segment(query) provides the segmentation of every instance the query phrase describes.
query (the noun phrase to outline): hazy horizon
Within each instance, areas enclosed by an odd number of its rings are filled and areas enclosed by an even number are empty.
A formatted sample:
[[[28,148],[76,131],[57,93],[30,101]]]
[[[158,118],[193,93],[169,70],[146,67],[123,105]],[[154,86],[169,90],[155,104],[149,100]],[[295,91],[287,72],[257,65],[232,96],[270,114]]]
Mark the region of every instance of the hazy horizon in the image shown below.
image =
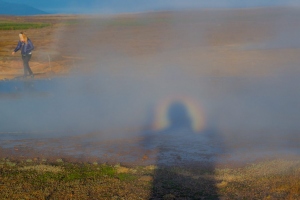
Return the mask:
[[[289,1],[278,0],[270,1],[272,0],[259,1],[257,0],[249,2],[248,1],[228,0],[217,0],[209,1],[207,0],[203,1],[189,0],[185,1],[175,0],[176,1],[166,0],[161,1],[155,0],[150,2],[148,1],[143,1],[131,0],[124,2],[125,1],[115,0],[109,1],[105,0],[100,2],[95,0],[91,0],[83,1],[76,0],[60,1],[56,0],[50,1],[44,1],[30,0],[26,1],[26,3],[21,0],[10,0],[12,1],[2,0],[10,3],[15,3],[28,5],[33,7],[50,13],[81,14],[93,14],[97,13],[102,14],[109,14],[129,12],[143,12],[165,10],[197,9],[218,8],[240,8],[263,7],[268,7],[285,6],[298,7],[300,4],[300,2],[295,0],[287,0]]]

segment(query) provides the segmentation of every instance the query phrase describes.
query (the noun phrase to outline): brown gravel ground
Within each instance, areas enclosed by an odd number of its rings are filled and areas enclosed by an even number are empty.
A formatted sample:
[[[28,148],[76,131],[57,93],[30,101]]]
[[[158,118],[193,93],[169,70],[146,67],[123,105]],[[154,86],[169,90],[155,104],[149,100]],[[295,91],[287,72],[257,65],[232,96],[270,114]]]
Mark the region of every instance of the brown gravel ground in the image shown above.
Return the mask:
[[[299,181],[300,165],[299,161],[285,160],[274,160],[257,163],[238,168],[227,168],[208,170],[204,167],[193,167],[189,168],[175,167],[163,167],[157,168],[156,166],[130,167],[130,168],[118,165],[112,165],[93,163],[71,163],[65,162],[61,159],[51,162],[44,160],[35,160],[28,159],[14,162],[8,159],[2,159],[0,163],[0,199],[300,199],[300,188]]]

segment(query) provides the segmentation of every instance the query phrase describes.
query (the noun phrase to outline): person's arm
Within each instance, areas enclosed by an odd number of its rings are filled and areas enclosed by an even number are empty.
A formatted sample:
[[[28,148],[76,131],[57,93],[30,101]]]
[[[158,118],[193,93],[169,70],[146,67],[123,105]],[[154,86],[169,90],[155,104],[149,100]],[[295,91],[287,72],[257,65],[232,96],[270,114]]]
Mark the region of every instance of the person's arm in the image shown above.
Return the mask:
[[[12,53],[12,54],[16,54],[14,53],[16,52],[20,49],[22,45],[21,41],[19,41],[15,49]]]
[[[26,53],[30,53],[34,48],[33,44],[30,39],[28,39],[26,47]]]

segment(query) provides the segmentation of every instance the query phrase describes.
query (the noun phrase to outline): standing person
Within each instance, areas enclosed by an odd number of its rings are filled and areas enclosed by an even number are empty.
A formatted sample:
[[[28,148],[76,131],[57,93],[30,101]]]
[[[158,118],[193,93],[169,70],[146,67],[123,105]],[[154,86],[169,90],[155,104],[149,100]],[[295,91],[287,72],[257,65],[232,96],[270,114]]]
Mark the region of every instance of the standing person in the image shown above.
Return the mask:
[[[32,54],[32,52],[31,52],[34,48],[34,47],[30,39],[22,32],[20,32],[19,37],[20,40],[19,41],[15,49],[12,53],[13,56],[17,51],[21,49],[21,53],[23,62],[24,70],[24,77],[25,77],[29,74],[33,79],[34,75],[29,65],[29,62],[31,58]]]

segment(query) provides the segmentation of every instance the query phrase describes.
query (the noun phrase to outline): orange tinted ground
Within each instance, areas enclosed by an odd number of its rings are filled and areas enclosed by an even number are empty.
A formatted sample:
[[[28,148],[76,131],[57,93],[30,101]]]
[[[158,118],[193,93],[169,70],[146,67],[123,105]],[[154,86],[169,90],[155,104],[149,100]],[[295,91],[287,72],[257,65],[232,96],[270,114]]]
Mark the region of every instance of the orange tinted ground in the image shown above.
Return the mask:
[[[187,73],[205,76],[270,76],[282,71],[295,72],[299,71],[296,66],[300,63],[299,48],[290,45],[293,39],[289,33],[298,31],[300,23],[297,19],[300,15],[296,9],[267,9],[237,10],[229,11],[221,10],[215,11],[173,12],[111,16],[45,16],[23,17],[0,17],[0,20],[52,23],[50,27],[40,29],[0,31],[0,79],[10,79],[23,73],[22,63],[19,55],[12,56],[11,51],[15,48],[18,38],[18,33],[23,30],[33,41],[35,48],[31,62],[31,66],[37,78],[66,74],[72,70],[89,71],[100,67],[118,71],[123,66],[129,66],[136,70],[145,70],[145,72],[159,72],[162,67],[170,65],[184,66]],[[282,37],[291,40],[287,46]],[[272,47],[267,45],[279,43]]]

